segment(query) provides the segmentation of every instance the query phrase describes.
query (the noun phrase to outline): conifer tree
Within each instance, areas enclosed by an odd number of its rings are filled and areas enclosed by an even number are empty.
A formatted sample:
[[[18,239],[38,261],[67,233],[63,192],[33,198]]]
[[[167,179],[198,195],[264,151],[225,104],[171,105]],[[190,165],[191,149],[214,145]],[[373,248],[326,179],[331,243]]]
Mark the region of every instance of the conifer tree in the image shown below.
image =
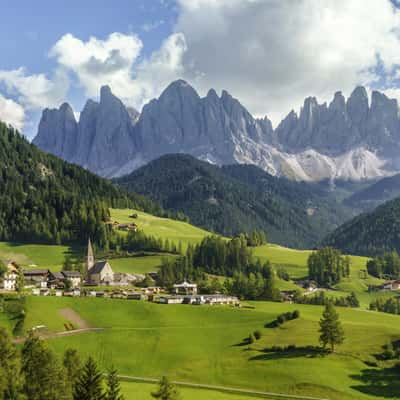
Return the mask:
[[[163,400],[178,400],[180,396],[175,385],[172,382],[171,383],[167,377],[163,376],[160,381],[159,383],[159,387],[157,391],[152,393],[151,394],[153,398]]]
[[[335,346],[341,344],[344,340],[344,332],[340,321],[339,316],[334,307],[332,302],[328,302],[325,307],[322,317],[320,321],[320,341],[324,348],[329,344],[332,352]]]
[[[20,372],[20,358],[16,348],[13,344],[10,336],[6,329],[0,326],[0,400],[17,400],[21,398],[21,390],[22,386]]]
[[[105,400],[124,400],[124,396],[121,394],[121,390],[119,380],[118,378],[116,369],[112,367],[108,373],[107,378],[107,390]]]
[[[84,365],[80,374],[75,384],[75,387],[73,393],[73,400],[104,400],[106,399],[105,395],[103,391],[103,378],[101,373],[98,369],[96,363],[92,357],[89,357]]]
[[[54,354],[35,334],[31,332],[25,342],[22,349],[22,365],[21,369],[24,378],[23,393],[30,400],[71,400],[69,390],[67,390],[65,373],[63,369],[60,365]]]

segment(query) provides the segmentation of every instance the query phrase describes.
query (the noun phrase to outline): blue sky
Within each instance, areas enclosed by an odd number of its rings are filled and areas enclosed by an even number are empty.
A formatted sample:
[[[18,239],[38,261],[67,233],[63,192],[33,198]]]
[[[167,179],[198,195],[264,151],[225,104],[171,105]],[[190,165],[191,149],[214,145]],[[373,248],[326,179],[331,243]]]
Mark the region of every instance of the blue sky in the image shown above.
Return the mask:
[[[381,89],[390,97],[400,98],[400,11],[394,6],[398,0],[325,0],[321,2],[310,0],[176,0],[71,0],[64,2],[45,0],[2,0],[0,7],[0,118],[18,127],[30,138],[34,136],[42,110],[46,107],[57,107],[64,101],[70,102],[76,112],[77,118],[87,98],[97,98],[101,85],[107,84],[126,104],[140,109],[150,99],[157,96],[174,79],[185,78],[203,95],[213,86],[219,93],[223,88],[235,96],[256,116],[269,116],[275,125],[292,109],[299,110],[305,97],[317,96],[320,102],[330,101],[338,89],[348,96],[356,85],[365,85],[368,90]]]

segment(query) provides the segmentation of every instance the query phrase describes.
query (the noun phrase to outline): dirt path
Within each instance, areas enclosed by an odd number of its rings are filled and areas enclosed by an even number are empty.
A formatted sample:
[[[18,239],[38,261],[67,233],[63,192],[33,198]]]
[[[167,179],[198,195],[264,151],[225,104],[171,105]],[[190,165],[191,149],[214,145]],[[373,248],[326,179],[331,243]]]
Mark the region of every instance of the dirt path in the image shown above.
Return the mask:
[[[214,385],[200,384],[186,382],[174,381],[173,383],[179,386],[194,388],[204,389],[215,390],[223,392],[240,394],[260,397],[272,399],[282,399],[305,400],[328,400],[330,399],[309,396],[268,392],[253,390],[221,386]],[[134,381],[138,382],[157,383],[160,381],[158,379],[150,378],[137,377],[125,375],[117,375],[122,379]]]
[[[72,323],[76,329],[87,329],[91,328],[91,326],[88,322],[81,318],[81,316],[71,308],[64,308],[59,310],[59,314],[68,321]]]

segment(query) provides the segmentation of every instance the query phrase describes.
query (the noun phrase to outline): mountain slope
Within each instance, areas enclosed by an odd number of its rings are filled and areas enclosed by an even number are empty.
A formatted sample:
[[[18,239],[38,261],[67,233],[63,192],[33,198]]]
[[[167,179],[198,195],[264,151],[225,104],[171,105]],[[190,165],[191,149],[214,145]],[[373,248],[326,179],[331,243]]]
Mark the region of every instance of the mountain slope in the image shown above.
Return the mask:
[[[386,201],[388,201],[400,196],[400,174],[396,174],[396,175],[389,177],[384,178],[378,181],[363,189],[356,192],[345,200],[345,204],[351,207],[357,207],[365,210],[369,210],[375,208]]]
[[[99,102],[88,100],[77,123],[70,105],[64,104],[58,109],[44,111],[34,143],[44,150],[85,167],[105,177],[121,176],[165,154],[185,153],[219,165],[234,164],[253,164],[273,175],[304,181],[317,181],[328,179],[362,180],[392,175],[400,170],[400,121],[397,102],[374,90],[370,105],[365,88],[357,87],[347,100],[338,91],[330,104],[319,104],[316,98],[308,97],[298,115],[292,110],[275,130],[267,117],[260,119],[253,117],[241,103],[224,90],[219,97],[213,88],[202,98],[186,81],[178,80],[170,84],[162,93],[158,99],[154,99],[144,106],[141,114],[128,108],[112,94],[109,87],[102,87]]]
[[[321,234],[325,234],[346,218],[347,214],[340,206],[326,198],[322,192],[312,185],[301,184],[274,177],[256,167],[243,165],[219,167],[196,159],[188,155],[166,155],[124,177],[117,179],[116,183],[124,188],[146,195],[160,203],[166,210],[181,211],[188,215],[193,224],[226,235],[233,235],[243,232],[249,232],[255,229],[262,229],[266,231],[270,241],[294,247],[309,247],[317,243]]]
[[[347,254],[353,254],[373,256],[380,254],[386,251],[396,250],[400,252],[400,197],[383,204],[371,212],[362,214],[347,222],[326,237],[323,241],[323,245],[329,245],[340,249]]]
[[[43,152],[30,143],[10,127],[0,122],[0,240],[56,243],[74,241],[86,242],[88,237],[102,245],[107,238],[107,229],[103,223],[109,216],[108,207],[135,207],[155,212],[159,211],[160,207],[139,195],[130,194],[115,187],[109,182],[77,166],[69,164],[56,157]]]

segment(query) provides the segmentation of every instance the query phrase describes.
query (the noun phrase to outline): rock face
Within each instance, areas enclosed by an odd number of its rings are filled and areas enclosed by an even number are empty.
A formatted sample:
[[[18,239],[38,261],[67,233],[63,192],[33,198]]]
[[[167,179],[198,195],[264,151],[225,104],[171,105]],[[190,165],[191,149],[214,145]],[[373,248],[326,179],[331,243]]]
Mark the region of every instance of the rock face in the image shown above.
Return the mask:
[[[112,94],[109,87],[102,87],[99,104],[89,99],[81,113],[79,123],[76,122],[71,107],[65,103],[57,110],[44,110],[34,144],[69,161],[79,164],[103,176],[112,177],[128,173],[149,161],[169,153],[186,153],[210,162],[220,164],[244,163],[257,165],[273,175],[281,175],[298,180],[315,180],[339,178],[357,180],[390,175],[400,170],[400,121],[397,101],[389,99],[382,93],[374,91],[369,105],[367,93],[363,87],[357,87],[347,100],[338,91],[329,104],[319,104],[316,98],[310,97],[305,100],[298,116],[293,110],[282,121],[274,131],[269,118],[255,119],[238,101],[225,91],[219,96],[212,88],[203,99],[186,81],[178,80],[170,84],[161,95],[144,106],[141,114],[125,105]]]

